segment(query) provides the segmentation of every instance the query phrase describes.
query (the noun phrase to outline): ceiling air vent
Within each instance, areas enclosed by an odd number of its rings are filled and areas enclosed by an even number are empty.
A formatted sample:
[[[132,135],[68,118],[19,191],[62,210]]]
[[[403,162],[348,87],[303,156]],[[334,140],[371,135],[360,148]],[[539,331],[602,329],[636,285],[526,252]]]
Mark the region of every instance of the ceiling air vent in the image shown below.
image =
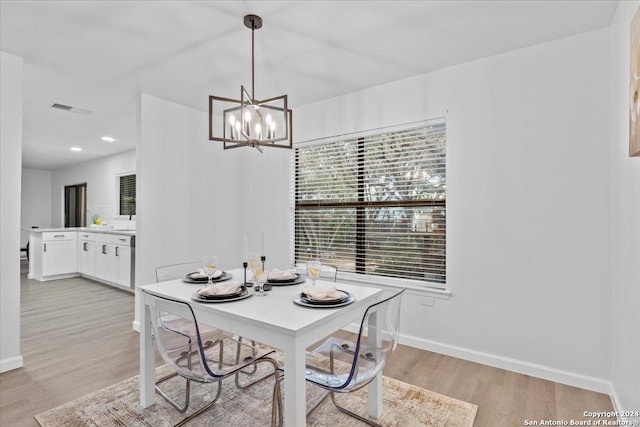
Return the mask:
[[[80,114],[89,114],[92,112],[89,110],[80,108],[67,105],[58,103],[52,103],[51,108],[57,109],[59,110],[68,111]]]

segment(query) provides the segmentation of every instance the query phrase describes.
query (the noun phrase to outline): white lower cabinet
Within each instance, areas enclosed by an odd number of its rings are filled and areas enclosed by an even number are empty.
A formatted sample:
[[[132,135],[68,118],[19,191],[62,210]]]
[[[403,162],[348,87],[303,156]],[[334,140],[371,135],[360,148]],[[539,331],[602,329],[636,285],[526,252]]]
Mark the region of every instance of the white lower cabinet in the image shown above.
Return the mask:
[[[116,271],[117,269],[116,282],[120,285],[130,287],[131,283],[132,269],[132,264],[131,259],[132,251],[130,246],[116,246],[116,254],[117,264]]]
[[[98,250],[96,256],[96,268],[95,277],[99,279],[111,282],[115,282],[116,274],[116,265],[115,250],[113,245],[99,241],[98,240],[97,248]]]
[[[67,274],[77,272],[76,243],[75,232],[67,232],[65,233],[43,233],[42,238],[42,276],[47,276]]]
[[[96,256],[96,262],[95,277],[101,280],[117,284],[126,287],[131,287],[132,281],[132,257],[131,236],[107,235],[97,237]]]
[[[79,273],[89,276],[95,276],[96,266],[95,268],[96,262],[95,260],[96,256],[96,247],[95,236],[90,233],[78,233],[78,269]]]
[[[30,238],[31,253],[29,271],[29,277],[43,281],[75,276],[80,274],[99,281],[132,290],[135,283],[134,276],[134,269],[135,237],[128,235],[111,234],[79,231],[65,231],[63,232],[53,232],[31,233]]]

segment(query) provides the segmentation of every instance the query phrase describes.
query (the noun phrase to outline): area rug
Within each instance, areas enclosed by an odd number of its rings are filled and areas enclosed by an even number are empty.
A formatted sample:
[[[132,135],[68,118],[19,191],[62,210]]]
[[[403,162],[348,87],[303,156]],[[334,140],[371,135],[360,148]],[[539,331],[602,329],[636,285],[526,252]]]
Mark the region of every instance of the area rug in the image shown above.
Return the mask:
[[[171,426],[183,419],[186,415],[180,414],[156,394],[156,403],[146,410],[139,406],[139,378],[135,376],[114,385],[37,415],[36,419],[42,427],[82,427],[86,426],[107,427],[134,427],[143,426],[156,427]],[[384,415],[377,421],[386,426],[403,426],[471,427],[477,411],[477,406],[425,390],[387,377],[383,377],[383,401]],[[271,403],[273,379],[266,380],[245,391],[236,388],[231,378],[223,382],[223,394],[212,408],[190,422],[188,426],[269,426],[271,419]],[[341,413],[327,399],[307,417],[307,426],[360,426],[364,424]],[[358,392],[337,396],[338,401],[349,409],[366,415],[367,405],[366,387]],[[198,408],[216,389],[216,384],[192,384],[191,408]],[[184,380],[176,378],[163,383],[163,387],[171,396],[181,396],[184,392]],[[320,394],[319,388],[307,385],[307,400],[311,401]],[[170,371],[168,367],[162,366],[155,371],[158,377]]]

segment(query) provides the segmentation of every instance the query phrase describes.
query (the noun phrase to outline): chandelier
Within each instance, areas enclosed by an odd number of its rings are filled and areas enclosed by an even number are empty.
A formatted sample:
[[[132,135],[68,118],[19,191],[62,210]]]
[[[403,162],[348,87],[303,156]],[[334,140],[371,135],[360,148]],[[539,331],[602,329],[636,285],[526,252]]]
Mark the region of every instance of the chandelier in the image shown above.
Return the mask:
[[[241,86],[239,100],[216,96],[209,96],[209,141],[223,142],[225,149],[244,147],[253,147],[262,152],[262,146],[292,149],[292,111],[288,107],[286,95],[261,100],[255,99],[254,54],[254,32],[262,27],[262,18],[256,15],[245,15],[244,20],[244,25],[251,30],[251,96],[247,91],[245,87]]]

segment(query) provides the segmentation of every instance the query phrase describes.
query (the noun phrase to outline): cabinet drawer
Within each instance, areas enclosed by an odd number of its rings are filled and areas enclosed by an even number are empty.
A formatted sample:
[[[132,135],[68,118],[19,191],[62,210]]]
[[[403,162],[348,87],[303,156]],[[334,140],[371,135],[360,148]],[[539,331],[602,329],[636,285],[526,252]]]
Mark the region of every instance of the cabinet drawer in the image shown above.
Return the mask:
[[[95,240],[99,243],[110,244],[114,245],[127,246],[131,245],[131,236],[122,235],[108,234],[98,234]]]
[[[76,233],[77,232],[45,232],[43,233],[42,234],[42,240],[45,241],[55,241],[70,240],[75,239]]]
[[[132,236],[120,235],[114,235],[114,244],[116,244],[122,246],[131,246],[131,242]]]
[[[95,234],[91,233],[83,232],[78,232],[78,239],[81,241],[95,241],[96,239]]]

